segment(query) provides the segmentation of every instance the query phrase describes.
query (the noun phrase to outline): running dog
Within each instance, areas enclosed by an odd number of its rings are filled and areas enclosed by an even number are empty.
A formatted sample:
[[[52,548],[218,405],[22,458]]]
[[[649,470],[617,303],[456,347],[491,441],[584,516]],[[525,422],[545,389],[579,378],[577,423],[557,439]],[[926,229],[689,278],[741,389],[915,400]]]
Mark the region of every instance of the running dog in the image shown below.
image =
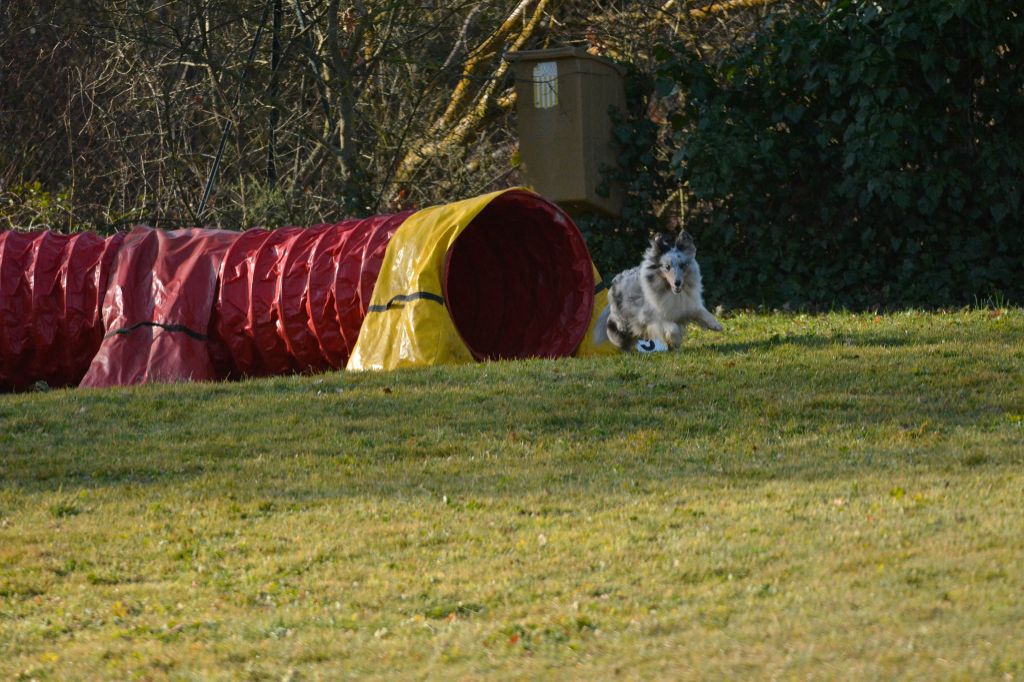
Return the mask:
[[[631,351],[639,339],[661,340],[670,349],[677,349],[681,343],[685,325],[692,321],[709,330],[722,332],[722,325],[704,306],[702,298],[702,281],[699,267],[695,258],[696,249],[692,236],[682,229],[673,241],[670,236],[659,234],[652,238],[640,265],[616,275],[610,287],[609,304],[603,312],[596,329],[597,341],[602,341],[601,336],[605,336],[621,351]]]

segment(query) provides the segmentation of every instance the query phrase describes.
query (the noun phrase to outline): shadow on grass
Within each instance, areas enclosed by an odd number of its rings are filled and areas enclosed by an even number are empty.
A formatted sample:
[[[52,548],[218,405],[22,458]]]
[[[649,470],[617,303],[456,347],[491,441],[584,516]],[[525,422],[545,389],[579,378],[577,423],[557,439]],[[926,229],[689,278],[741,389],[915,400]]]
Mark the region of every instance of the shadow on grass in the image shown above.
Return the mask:
[[[845,334],[831,338],[809,333],[807,334],[773,334],[763,339],[741,342],[721,341],[708,344],[707,348],[722,353],[740,353],[775,350],[781,347],[793,347],[805,349],[818,350],[831,347],[863,347],[896,348],[908,346],[915,344],[915,340],[890,335],[882,336],[875,334]]]
[[[675,355],[629,356],[581,361],[534,361],[386,373],[338,374],[219,385],[166,386],[124,390],[52,393],[0,402],[0,489],[46,492],[96,488],[123,489],[158,486],[190,495],[267,495],[301,499],[326,499],[350,496],[520,496],[543,491],[581,491],[597,496],[697,480],[738,486],[776,479],[822,480],[872,472],[944,471],[959,467],[1020,465],[1024,432],[1011,430],[1006,415],[1017,414],[1024,394],[1012,372],[992,366],[981,355],[970,360],[908,351],[918,340],[868,333],[827,337],[805,334],[703,345]],[[852,351],[857,363],[772,352],[790,346],[812,350],[836,346]],[[737,357],[752,350],[764,357]]]

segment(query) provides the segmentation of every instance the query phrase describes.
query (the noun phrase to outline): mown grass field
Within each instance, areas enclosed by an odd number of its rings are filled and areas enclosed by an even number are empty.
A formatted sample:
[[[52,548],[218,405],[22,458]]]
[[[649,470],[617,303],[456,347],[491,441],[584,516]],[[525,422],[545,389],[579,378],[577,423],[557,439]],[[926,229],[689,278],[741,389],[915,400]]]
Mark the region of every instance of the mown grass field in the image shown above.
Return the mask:
[[[664,679],[834,678],[847,679],[1024,679],[1024,311],[976,310],[942,314],[733,315],[723,336],[693,331],[682,353],[581,360],[514,362],[380,374],[335,374],[216,385],[183,385],[0,396],[0,658],[1,679],[337,679],[341,678]]]

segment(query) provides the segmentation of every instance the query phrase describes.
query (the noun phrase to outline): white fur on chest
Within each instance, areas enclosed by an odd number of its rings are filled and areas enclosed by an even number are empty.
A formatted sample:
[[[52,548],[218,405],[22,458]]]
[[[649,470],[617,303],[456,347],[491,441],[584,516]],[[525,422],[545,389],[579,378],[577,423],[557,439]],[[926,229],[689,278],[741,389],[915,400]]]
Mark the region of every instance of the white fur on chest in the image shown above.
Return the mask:
[[[684,289],[679,293],[674,293],[667,286],[653,287],[643,276],[638,279],[644,294],[644,309],[641,313],[642,322],[646,324],[664,320],[669,320],[679,323],[697,318],[703,309],[700,272],[695,262],[686,276]]]

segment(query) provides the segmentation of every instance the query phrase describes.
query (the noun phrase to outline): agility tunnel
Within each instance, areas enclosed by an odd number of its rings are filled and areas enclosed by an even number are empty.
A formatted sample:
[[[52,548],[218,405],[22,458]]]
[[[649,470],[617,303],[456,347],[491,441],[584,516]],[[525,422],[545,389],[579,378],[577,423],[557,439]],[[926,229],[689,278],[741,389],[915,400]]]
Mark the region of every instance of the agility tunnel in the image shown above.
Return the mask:
[[[340,369],[360,370],[533,357],[554,357],[611,352],[592,343],[590,330],[607,297],[579,231],[560,207],[525,189],[516,188],[422,210],[322,225],[239,232],[197,228],[168,231],[142,227],[104,239],[93,234],[0,232],[0,390],[23,390],[42,380],[50,386],[105,386],[193,380],[212,380]]]

